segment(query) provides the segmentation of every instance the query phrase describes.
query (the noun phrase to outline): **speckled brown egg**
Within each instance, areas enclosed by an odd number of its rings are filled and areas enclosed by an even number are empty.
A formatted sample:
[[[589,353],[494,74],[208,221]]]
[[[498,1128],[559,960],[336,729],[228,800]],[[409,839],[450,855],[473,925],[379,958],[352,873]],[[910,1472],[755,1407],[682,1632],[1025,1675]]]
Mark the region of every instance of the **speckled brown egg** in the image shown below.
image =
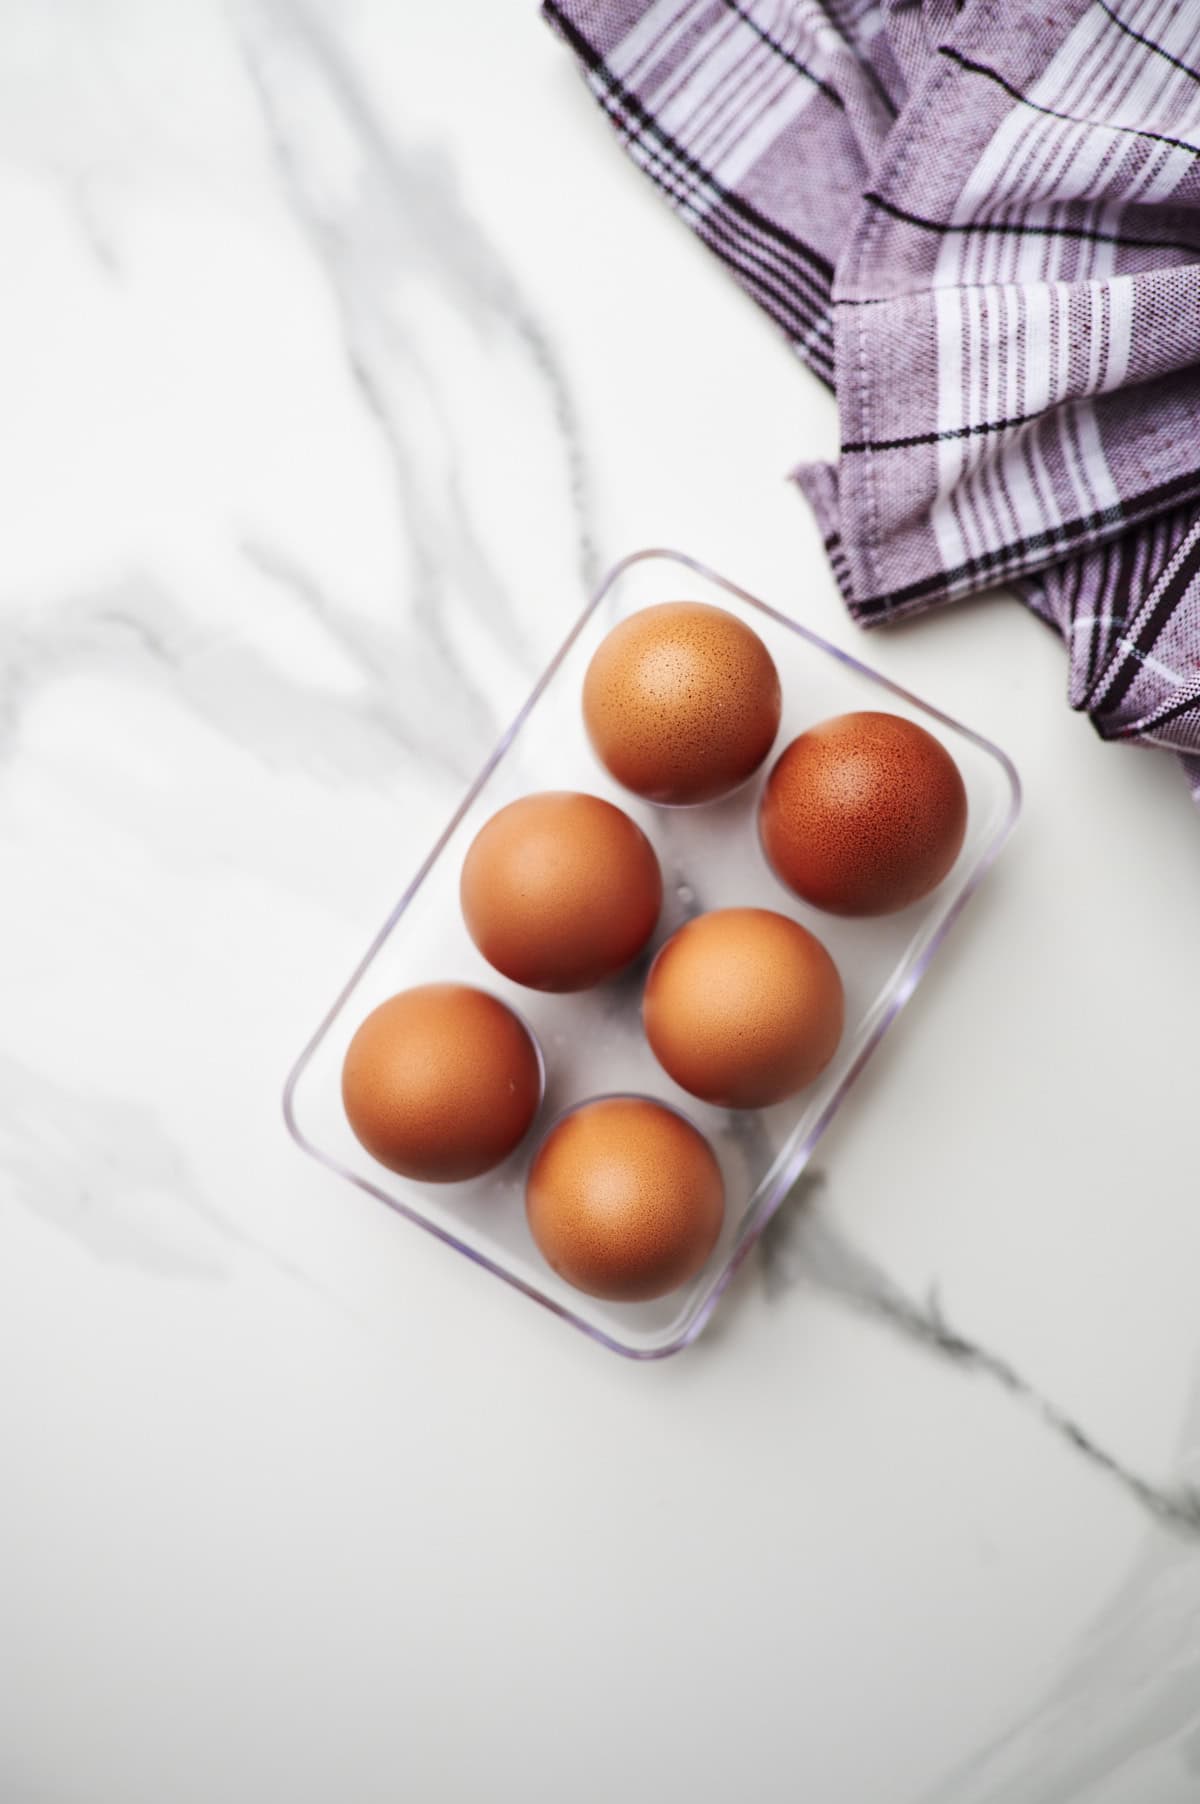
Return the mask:
[[[654,929],[662,902],[662,881],[657,858],[646,836],[624,811],[596,796],[573,792],[545,792],[520,799],[500,810],[479,831],[464,860],[460,890],[463,915],[472,939],[488,962],[515,982],[543,991],[574,991],[587,988],[619,972],[641,951]]]
[[[762,764],[775,740],[781,713],[780,683],[775,664],[760,638],[731,613],[711,605],[676,601],[644,609],[613,628],[596,651],[586,673],[583,694],[584,721],[595,752],[618,782],[646,799],[661,804],[694,804],[713,800],[737,788]]]
[[[961,775],[952,757],[932,734],[905,718],[884,711],[840,714],[806,731],[785,748],[771,772],[760,803],[760,831],[767,858],[782,881],[807,901],[830,912],[850,916],[884,915],[902,909],[929,893],[950,871],[962,846],[967,822],[967,798]]]
[[[724,1210],[724,1185],[716,1158],[705,1138],[683,1116],[642,1096],[613,1096],[582,1104],[554,1126],[538,1151],[529,1174],[526,1196],[527,1214],[534,1240],[552,1268],[573,1287],[592,1295],[618,1301],[641,1301],[664,1295],[682,1285],[703,1267],[720,1233]]]
[[[649,973],[643,1001],[643,1021],[651,1048],[668,1074],[688,1092],[711,1103],[735,1109],[759,1108],[785,1099],[814,1081],[833,1056],[840,1041],[844,1018],[843,987],[834,961],[818,939],[798,923],[774,911],[756,908],[730,908],[702,914],[679,929],[660,951]]]
[[[343,1103],[352,1131],[370,1154],[387,1168],[410,1178],[438,1182],[468,1179],[490,1170],[515,1149],[531,1125],[542,1095],[541,1063],[531,1034],[510,1008],[486,992],[458,983],[423,985],[395,995],[374,1009],[356,1030],[345,1057],[342,1076]]]

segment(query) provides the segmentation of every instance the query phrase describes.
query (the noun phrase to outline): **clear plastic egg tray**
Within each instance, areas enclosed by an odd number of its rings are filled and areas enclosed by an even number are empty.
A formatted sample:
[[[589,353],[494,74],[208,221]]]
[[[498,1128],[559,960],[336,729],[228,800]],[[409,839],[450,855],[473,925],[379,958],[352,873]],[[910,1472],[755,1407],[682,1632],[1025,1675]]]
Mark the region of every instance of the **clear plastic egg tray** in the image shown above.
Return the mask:
[[[658,1358],[683,1348],[700,1333],[740,1262],[788,1193],[859,1071],[918,984],[939,944],[1003,844],[1018,814],[1020,791],[1015,769],[999,748],[682,553],[650,550],[623,559],[603,582],[299,1058],[287,1081],[284,1104],[288,1127],[300,1146],[335,1172],[609,1348],[632,1358]],[[839,919],[806,906],[775,879],[759,847],[755,814],[762,785],[777,753],[801,730],[832,714],[878,708],[914,719],[940,739],[956,760],[966,785],[970,813],[964,845],[952,872],[930,896],[895,916],[870,920]],[[591,1097],[633,1092],[662,1100],[689,1117],[708,1138],[722,1166],[727,1196],[725,1227],[705,1268],[682,1289],[652,1303],[614,1303],[586,1296],[561,1281],[540,1256],[526,1225],[523,1197],[527,1168],[546,1131],[565,1110]],[[681,1090],[657,1064],[642,1034],[639,997],[653,953],[683,921],[704,910],[734,905],[766,906],[794,917],[818,935],[837,961],[846,991],[846,1026],[836,1057],[807,1092],[763,1111],[735,1112],[702,1103]],[[486,818],[515,798],[542,789],[578,789],[610,798],[639,822],[658,852],[666,889],[662,916],[646,953],[622,977],[580,994],[544,995],[510,983],[484,961],[463,927],[458,894],[463,855]],[[779,667],[784,714],[773,752],[751,782],[721,802],[693,808],[659,808],[614,784],[591,750],[581,716],[581,686],[590,657],[610,627],[647,605],[693,599],[727,608],[761,636]],[[342,1110],[339,1074],[349,1041],[364,1016],[387,996],[415,984],[445,980],[470,982],[507,1000],[535,1032],[545,1063],[545,1095],[532,1131],[506,1163],[478,1180],[448,1185],[421,1184],[398,1177],[376,1163],[354,1139]]]

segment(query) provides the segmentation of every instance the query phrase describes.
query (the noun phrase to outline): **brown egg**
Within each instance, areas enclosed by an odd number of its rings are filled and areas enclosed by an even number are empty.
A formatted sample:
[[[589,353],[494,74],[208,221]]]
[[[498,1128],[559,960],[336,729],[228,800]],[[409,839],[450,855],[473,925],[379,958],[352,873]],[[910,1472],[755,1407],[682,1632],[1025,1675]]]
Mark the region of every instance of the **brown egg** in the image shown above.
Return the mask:
[[[871,916],[892,913],[927,895],[949,873],[963,844],[967,817],[967,796],[957,765],[938,740],[916,723],[884,711],[840,714],[808,730],[786,747],[769,776],[760,804],[760,831],[766,856],[782,881],[811,904],[840,915]]]
[[[707,1141],[686,1119],[660,1104],[638,1096],[614,1096],[585,1103],[565,1116],[550,1132],[535,1156],[526,1187],[527,1218],[535,1241],[552,1268],[572,1286],[591,1295],[619,1301],[648,1300],[678,1288],[702,1268],[718,1238],[724,1214],[724,1186],[718,1163]]]
[[[583,696],[585,724],[595,752],[617,781],[650,801],[666,804],[693,804],[713,800],[740,786],[764,761],[777,733],[781,710],[780,681],[773,660],[759,637],[728,611],[700,603],[676,602],[643,609],[613,629],[595,652],[585,677]]]
[[[837,969],[822,943],[798,923],[778,913],[758,908],[729,908],[704,914],[681,927],[659,952],[648,977],[643,1004],[644,1027],[653,1053],[676,1083],[705,1101],[731,1108],[759,1108],[780,1101],[813,1082],[837,1050],[844,1022],[843,988]]]
[[[533,1038],[512,1010],[488,993],[460,984],[442,983],[420,986],[392,996],[364,1019],[351,1041],[343,1064],[342,1091],[346,1116],[359,1142],[383,1165],[410,1178],[440,1182],[468,1179],[490,1170],[514,1150],[531,1125],[541,1098],[542,1068]]]
[[[654,929],[662,902],[662,879],[655,853],[644,833],[621,809],[596,796],[571,792],[546,792],[523,798],[503,808],[480,829],[464,860],[460,890],[464,919],[475,945],[493,966],[514,981],[538,990],[559,992],[585,989],[620,971],[641,951]]]

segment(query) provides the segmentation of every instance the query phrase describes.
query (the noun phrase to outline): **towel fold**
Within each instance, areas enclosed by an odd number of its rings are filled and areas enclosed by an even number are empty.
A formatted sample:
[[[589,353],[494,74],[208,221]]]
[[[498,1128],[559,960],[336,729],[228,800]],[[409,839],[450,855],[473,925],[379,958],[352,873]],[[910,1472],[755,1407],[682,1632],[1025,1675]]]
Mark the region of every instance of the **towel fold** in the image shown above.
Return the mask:
[[[838,583],[853,616],[868,627],[1002,583],[1012,587],[1067,641],[1072,705],[1089,713],[1103,737],[1142,740],[1177,750],[1200,795],[1200,0],[883,0],[545,0],[544,13],[580,58],[588,83],[634,159],[836,393],[842,441],[837,465],[803,465],[794,475],[818,515]]]

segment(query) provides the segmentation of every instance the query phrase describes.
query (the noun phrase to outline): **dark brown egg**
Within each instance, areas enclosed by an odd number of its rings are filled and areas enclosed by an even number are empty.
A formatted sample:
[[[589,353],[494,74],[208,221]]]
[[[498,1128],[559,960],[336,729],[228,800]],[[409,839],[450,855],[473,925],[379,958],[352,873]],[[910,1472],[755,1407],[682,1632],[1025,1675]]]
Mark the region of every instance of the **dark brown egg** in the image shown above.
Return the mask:
[[[534,989],[559,992],[585,989],[620,971],[641,951],[654,929],[662,902],[662,883],[657,858],[643,831],[620,809],[599,797],[572,792],[544,792],[515,801],[495,814],[479,832],[466,855],[461,876],[461,905],[469,933],[486,960],[511,979]]]
[[[730,612],[698,602],[676,602],[646,608],[614,627],[596,651],[586,673],[583,695],[585,724],[595,752],[618,782],[646,799],[663,804],[694,804],[712,800],[734,790],[758,768],[771,749],[780,721],[781,694],[777,668],[760,638]]]
[[[513,1151],[530,1127],[541,1099],[541,1063],[532,1037],[518,1017],[496,997],[464,985],[444,983],[416,987],[391,997],[367,1016],[354,1035],[343,1062],[342,1099],[351,1128],[368,1153],[388,1168],[410,1178],[439,1182],[467,1179],[489,1171]]]
[[[729,908],[700,915],[677,931],[654,959],[644,992],[643,1019],[650,1046],[669,1075],[686,1090],[708,1102],[731,1108],[760,1108],[779,1101],[809,1085],[827,1065],[838,1047],[844,1020],[843,988],[835,963],[817,938],[796,922],[776,912],[757,908]]]
[[[663,1105],[638,1096],[617,1096],[586,1103],[565,1116],[546,1137],[533,1162],[525,1194],[532,1237],[552,1268],[572,1286],[594,1296],[621,1301],[647,1300],[677,1289],[703,1267],[720,1233],[724,1210],[724,1186],[718,1163],[707,1141],[688,1121]]]
[[[771,772],[760,803],[760,831],[766,856],[780,879],[809,903],[833,913],[850,916],[884,915],[903,908],[929,893],[950,871],[962,846],[967,822],[967,796],[957,765],[936,737],[911,721],[885,711],[842,714],[807,730],[786,747]]]

